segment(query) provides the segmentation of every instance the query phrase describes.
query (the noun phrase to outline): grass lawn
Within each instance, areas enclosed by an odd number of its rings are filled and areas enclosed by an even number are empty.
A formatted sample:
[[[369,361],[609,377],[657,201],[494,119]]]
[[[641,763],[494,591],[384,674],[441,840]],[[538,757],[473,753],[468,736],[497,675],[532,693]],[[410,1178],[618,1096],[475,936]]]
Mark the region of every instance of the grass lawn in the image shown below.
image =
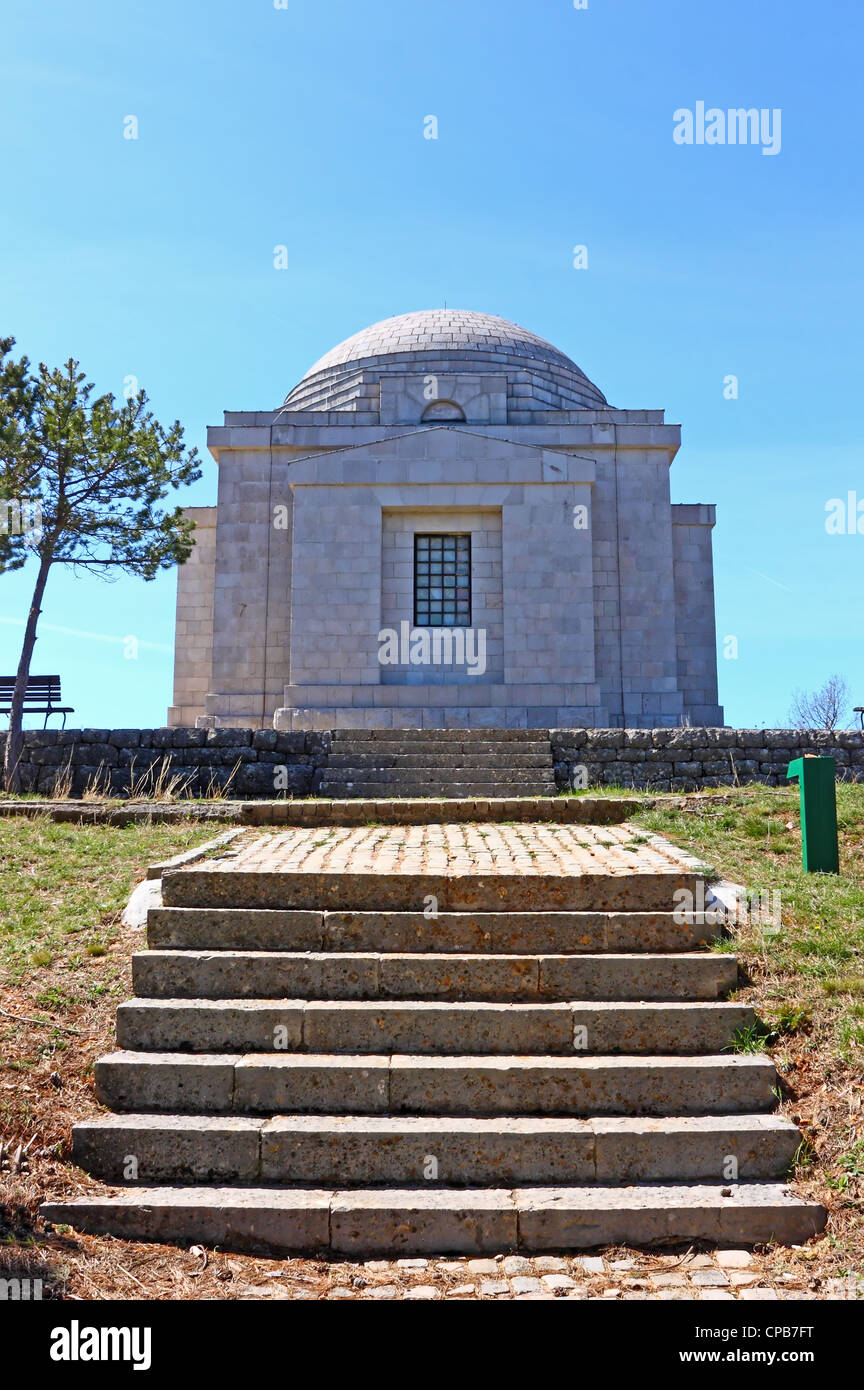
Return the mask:
[[[120,827],[78,825],[18,817],[0,820],[0,1181],[0,1273],[43,1274],[53,1288],[79,1298],[220,1298],[246,1296],[272,1278],[273,1262],[214,1254],[206,1273],[187,1251],[43,1231],[36,1214],[42,1198],[85,1191],[94,1183],[67,1161],[73,1121],[100,1113],[91,1082],[94,1058],[112,1049],[115,1005],[132,994],[130,959],[144,935],[121,924],[122,908],[148,865],[215,837],[225,827],[214,821]],[[803,1127],[798,1179],[831,1208],[827,1234],[799,1250],[769,1249],[758,1253],[762,1278],[817,1293],[822,1280],[864,1268],[864,786],[838,786],[841,851],[840,876],[805,875],[801,868],[797,788],[748,787],[663,803],[645,795],[637,822],[693,851],[722,877],[742,884],[752,893],[780,893],[780,925],[742,923],[722,949],[736,949],[742,964],[740,997],[753,1001],[765,1025],[765,1037],[740,1041],[743,1047],[768,1047],[783,1081],[782,1110]],[[311,1297],[326,1287],[324,1267],[300,1260],[280,1262],[278,1267]],[[639,1261],[653,1258],[644,1252],[621,1252]]]
[[[738,998],[753,1003],[768,1035],[754,1044],[770,1051],[784,1084],[783,1111],[801,1125],[804,1135],[796,1176],[817,1196],[830,1199],[832,1218],[827,1238],[812,1248],[829,1245],[839,1265],[850,1270],[864,1266],[864,821],[864,784],[837,784],[840,875],[803,872],[797,786],[774,788],[757,786],[691,799],[686,809],[647,809],[634,818],[641,824],[695,853],[722,876],[744,886],[750,895],[771,894],[770,907],[779,906],[779,922],[740,921],[725,947],[738,953],[744,976]]]
[[[78,1104],[89,1114],[97,1110],[91,1082],[92,1062],[111,1042],[116,1004],[131,993],[130,954],[142,944],[142,933],[124,928],[120,918],[133,886],[144,877],[147,865],[215,837],[221,827],[212,821],[118,827],[73,824],[21,817],[0,820],[0,1142],[6,1151],[0,1162],[0,1178],[9,1159],[13,1143],[43,1141],[42,1147],[65,1149]]]
[[[214,821],[125,826],[58,824],[47,818],[0,818],[0,900],[3,906],[0,922],[0,964],[13,980],[37,979],[40,970],[68,978],[70,1000],[82,998],[79,974],[89,958],[103,956],[116,939],[120,916],[134,884],[143,878],[147,866],[215,837],[224,826]]]

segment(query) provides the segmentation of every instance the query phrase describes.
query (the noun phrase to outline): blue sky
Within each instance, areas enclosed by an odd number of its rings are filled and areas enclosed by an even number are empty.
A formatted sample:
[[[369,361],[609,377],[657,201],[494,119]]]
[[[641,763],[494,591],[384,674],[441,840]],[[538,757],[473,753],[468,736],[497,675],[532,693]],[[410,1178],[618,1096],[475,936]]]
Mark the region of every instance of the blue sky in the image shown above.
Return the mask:
[[[37,362],[77,357],[98,388],[121,395],[127,375],[137,376],[162,420],[179,418],[204,459],[204,478],[180,500],[204,505],[215,500],[216,472],[204,435],[225,409],[272,409],[320,353],[370,322],[401,312],[444,305],[493,312],[521,323],[564,349],[620,408],[663,408],[683,429],[683,445],[672,470],[673,501],[717,502],[715,546],[718,638],[737,636],[737,660],[720,659],[720,692],[730,724],[783,725],[794,686],[813,687],[837,671],[864,705],[863,535],[827,536],[825,502],[864,489],[861,442],[862,299],[859,69],[864,20],[859,0],[728,0],[721,6],[685,0],[545,0],[437,0],[432,4],[364,0],[169,0],[122,6],[114,0],[6,0],[0,70],[0,121],[4,176],[0,215],[0,328]],[[161,725],[170,702],[175,575],[108,583],[55,568],[49,582],[33,670],[61,671],[76,725]],[[752,146],[677,145],[673,112],[696,105],[782,109],[782,149],[773,157]],[[0,576],[0,669],[15,670],[31,574]],[[438,116],[439,139],[423,139],[424,116]],[[588,246],[588,269],[572,268],[575,244]],[[273,246],[288,247],[288,269],[273,269]],[[739,399],[723,399],[726,375],[739,377]],[[139,139],[123,139],[125,116],[138,116]],[[140,640],[138,660],[124,659],[124,637]]]

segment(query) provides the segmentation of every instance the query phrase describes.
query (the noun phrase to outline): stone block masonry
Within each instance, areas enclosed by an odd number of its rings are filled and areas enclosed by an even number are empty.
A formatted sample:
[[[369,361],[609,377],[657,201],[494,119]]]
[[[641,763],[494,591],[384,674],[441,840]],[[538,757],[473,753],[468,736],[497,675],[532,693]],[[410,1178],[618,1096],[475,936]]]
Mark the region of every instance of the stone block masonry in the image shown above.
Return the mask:
[[[659,791],[689,791],[754,782],[785,786],[789,761],[809,754],[834,757],[839,780],[864,780],[864,736],[859,730],[755,729],[680,727],[648,729],[555,729],[549,734],[558,790],[581,786],[618,785],[629,788]]]
[[[79,798],[90,789],[114,796],[179,796],[204,797],[218,795],[249,798],[302,797],[316,794],[326,765],[330,739],[326,732],[278,732],[274,730],[163,728],[155,729],[97,729],[26,731],[21,765],[22,791],[48,795],[67,789],[70,796]],[[0,757],[5,743],[5,734],[0,735]]]

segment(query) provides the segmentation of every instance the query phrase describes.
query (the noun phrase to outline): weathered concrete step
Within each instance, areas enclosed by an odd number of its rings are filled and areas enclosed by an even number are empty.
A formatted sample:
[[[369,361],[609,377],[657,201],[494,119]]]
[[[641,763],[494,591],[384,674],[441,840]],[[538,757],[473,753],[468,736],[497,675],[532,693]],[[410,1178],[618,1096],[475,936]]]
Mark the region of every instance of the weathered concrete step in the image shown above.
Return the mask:
[[[404,730],[380,730],[375,739],[364,739],[340,738],[332,743],[331,751],[340,754],[372,754],[385,750],[393,750],[417,756],[425,756],[431,759],[482,753],[492,750],[510,757],[528,753],[541,752],[548,757],[552,757],[552,746],[550,740],[538,737],[515,740],[481,736],[483,731],[475,731],[479,736],[472,738],[463,737],[455,739],[429,741],[407,737]]]
[[[777,1078],[772,1062],[760,1057],[545,1057],[433,1058],[402,1056],[391,1058],[390,1107],[394,1113],[441,1114],[624,1114],[628,1115],[715,1114],[724,1112],[769,1110],[775,1102],[771,1087]]]
[[[374,753],[331,753],[328,758],[327,773],[371,769],[419,769],[433,773],[483,768],[497,774],[505,770],[538,768],[552,771],[551,756],[548,747],[537,752],[512,753],[512,745],[503,745],[481,752],[465,753],[461,751],[436,753],[433,762],[427,753],[404,752],[384,746],[379,750],[376,744]],[[501,764],[506,755],[506,763]],[[520,750],[526,745],[519,745]]]
[[[416,784],[433,782],[451,784],[473,783],[478,784],[520,785],[525,782],[541,782],[555,784],[554,771],[548,758],[543,764],[509,766],[494,758],[477,759],[470,763],[461,760],[451,763],[419,759],[406,765],[397,757],[395,764],[388,765],[372,760],[366,763],[349,763],[334,767],[330,765],[324,771],[322,782],[365,781],[386,784],[404,783]]]
[[[438,729],[360,730],[334,730],[331,737],[333,747],[347,743],[356,744],[371,742],[391,741],[395,737],[401,742],[423,743],[431,745],[442,743],[506,742],[510,743],[533,742],[550,742],[550,731],[546,729],[501,729],[488,728],[484,729]]]
[[[334,795],[349,800],[355,797],[367,801],[372,800],[379,803],[390,798],[394,799],[403,798],[415,801],[424,797],[469,799],[493,801],[503,801],[509,796],[541,797],[551,795],[553,791],[552,783],[545,785],[530,783],[504,785],[496,783],[447,783],[438,780],[424,784],[417,783],[345,782],[322,784],[322,794],[327,796]]]
[[[494,783],[449,785],[435,781],[422,787],[417,783],[402,785],[398,783],[366,783],[362,785],[347,783],[329,784],[321,790],[327,795],[337,791],[348,801],[355,796],[366,801],[373,798],[375,802],[385,801],[391,796],[398,798],[403,796],[414,801],[425,792],[430,796],[472,796],[476,799],[486,798],[498,801],[517,790],[514,784],[507,788]],[[543,788],[534,784],[525,789],[525,795],[545,795]]]
[[[433,768],[380,768],[376,767],[354,768],[338,768],[324,772],[321,784],[321,794],[326,796],[331,791],[350,789],[353,796],[360,788],[368,797],[395,795],[430,795],[434,792],[452,798],[460,796],[465,788],[484,789],[471,791],[470,795],[483,795],[496,799],[516,795],[541,797],[555,795],[557,786],[553,772],[540,768],[524,768],[516,772],[502,772],[498,767]]]
[[[468,1254],[584,1249],[600,1245],[663,1245],[702,1241],[727,1245],[749,1245],[763,1242],[800,1243],[825,1228],[825,1208],[794,1197],[783,1183],[706,1184],[548,1187],[504,1189],[431,1190],[426,1187],[347,1190],[247,1188],[233,1187],[141,1188],[44,1204],[40,1212],[46,1221],[122,1238],[163,1242],[194,1241],[230,1250],[275,1255],[328,1252],[344,1255],[383,1255]]]
[[[390,1056],[298,1053],[200,1054],[121,1051],[99,1059],[95,1065],[96,1090],[102,1102],[117,1111],[185,1112],[195,1114],[279,1114],[283,1113],[461,1115],[703,1115],[771,1110],[776,1073],[769,1059],[758,1056],[643,1057],[539,1056],[494,1055],[430,1057],[396,1054]]]
[[[509,794],[544,795],[551,794],[551,786],[545,787],[535,782],[510,784],[466,782],[450,783],[437,779],[426,783],[380,782],[358,782],[344,781],[337,784],[331,781],[321,786],[324,795],[339,793],[346,801],[355,798],[379,801],[391,798],[416,800],[425,794],[430,797],[445,798],[452,796],[471,797],[475,799],[502,800]]]
[[[355,746],[337,745],[329,752],[327,766],[339,771],[345,767],[391,766],[386,760],[395,760],[395,765],[410,768],[439,768],[446,770],[484,766],[496,767],[503,770],[542,767],[551,769],[555,766],[549,745],[528,743],[478,744],[461,746],[454,744],[425,745],[393,742],[389,743],[369,743]],[[330,758],[337,758],[339,762],[331,763]]]
[[[737,958],[726,954],[696,953],[666,954],[496,955],[440,953],[390,954],[325,952],[209,951],[168,951],[137,952],[132,959],[134,992],[140,997],[178,999],[349,999],[534,1000],[712,1000],[726,996],[737,984]]]
[[[476,756],[506,759],[507,763],[526,757],[541,756],[548,764],[552,763],[552,751],[549,743],[542,741],[499,742],[492,740],[475,741],[468,743],[440,743],[428,746],[418,742],[404,741],[394,732],[388,740],[350,744],[344,741],[333,745],[329,758],[364,758],[382,756],[410,757],[423,759],[426,763],[441,762]]]
[[[735,1032],[754,1024],[754,1013],[751,1007],[735,1003],[534,1003],[355,1001],[143,999],[122,1003],[117,1010],[117,1043],[123,1050],[206,1053],[255,1051],[372,1054],[402,1053],[440,1055],[487,1054],[691,1054],[720,1052],[731,1044]]]
[[[502,772],[498,767],[409,768],[368,766],[328,769],[321,775],[320,796],[351,799],[361,795],[368,800],[379,800],[394,796],[414,800],[428,798],[501,800],[510,797],[528,797],[539,798],[556,796],[558,792],[556,780],[551,770],[536,767],[523,768],[516,772]]]
[[[166,906],[416,911],[424,906],[428,897],[435,897],[438,911],[669,911],[675,906],[675,893],[685,889],[695,902],[699,880],[696,873],[676,866],[654,871],[634,869],[629,873],[612,874],[600,870],[569,874],[558,873],[506,874],[474,871],[439,873],[276,870],[223,868],[217,860],[212,868],[194,866],[164,875],[163,900]]]
[[[528,822],[605,826],[623,823],[644,809],[648,803],[621,796],[555,795],[524,797],[510,790],[504,797],[456,798],[425,795],[413,799],[371,798],[331,799],[320,797],[290,801],[284,800],[237,803],[239,811],[234,810],[230,802],[225,804],[233,816],[251,825],[310,826],[358,826],[373,820],[386,824],[411,825],[476,822],[495,824],[503,822],[523,823]],[[188,814],[174,806],[173,819]],[[33,803],[47,808],[51,803]],[[0,817],[5,813],[0,802]]]
[[[442,912],[431,918],[420,912],[333,912],[230,908],[153,908],[147,915],[147,942],[152,949],[317,951],[500,953],[642,952],[691,951],[718,935],[718,925],[701,921],[699,915],[652,912],[612,913],[587,912],[461,913]]]
[[[436,1185],[715,1180],[736,1172],[738,1181],[784,1176],[792,1162],[801,1138],[796,1126],[775,1115],[733,1115],[660,1118],[603,1117],[579,1118],[517,1117],[317,1116],[291,1115],[269,1118],[148,1114],[106,1115],[73,1126],[73,1158],[92,1175],[111,1182],[282,1182],[358,1186],[407,1183]]]
[[[371,767],[325,769],[322,778],[320,794],[324,796],[348,792],[352,795],[364,794],[369,797],[398,795],[427,797],[434,793],[453,798],[482,795],[498,799],[516,795],[529,796],[550,796],[558,793],[553,771],[540,768],[524,768],[516,772],[503,772],[497,767],[421,768]]]

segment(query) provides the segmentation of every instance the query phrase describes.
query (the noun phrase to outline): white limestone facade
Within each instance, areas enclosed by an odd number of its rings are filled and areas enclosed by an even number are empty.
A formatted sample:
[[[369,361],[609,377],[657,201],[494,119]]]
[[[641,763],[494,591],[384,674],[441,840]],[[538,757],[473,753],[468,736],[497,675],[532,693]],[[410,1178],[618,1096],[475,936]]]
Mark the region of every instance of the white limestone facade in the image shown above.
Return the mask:
[[[398,316],[356,334],[317,362],[276,411],[226,413],[223,425],[208,430],[208,445],[220,468],[216,507],[189,509],[197,527],[195,552],[179,571],[174,699],[168,724],[291,729],[446,727],[645,727],[723,724],[718,700],[711,536],[714,506],[670,504],[669,471],[680,444],[680,426],[665,423],[663,410],[615,410],[574,362],[539,337],[495,316],[437,309]]]

